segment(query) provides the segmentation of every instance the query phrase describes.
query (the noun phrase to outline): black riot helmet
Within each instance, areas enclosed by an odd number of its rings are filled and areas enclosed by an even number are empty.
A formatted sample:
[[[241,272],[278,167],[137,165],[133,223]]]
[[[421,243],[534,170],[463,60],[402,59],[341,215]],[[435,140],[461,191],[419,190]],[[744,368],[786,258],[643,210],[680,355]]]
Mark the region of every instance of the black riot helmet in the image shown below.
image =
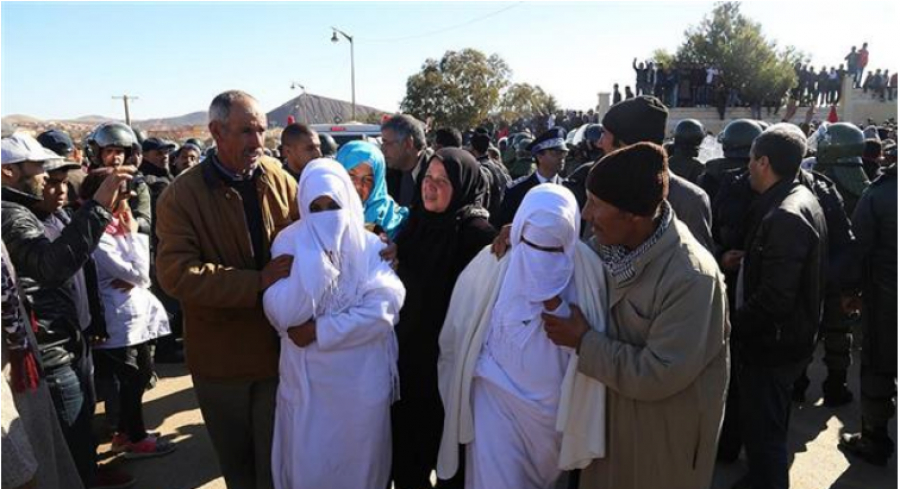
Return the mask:
[[[135,137],[136,143],[139,145],[143,145],[144,140],[147,139],[147,135],[146,131],[144,131],[134,126],[130,126]]]
[[[88,149],[88,156],[93,167],[102,167],[101,150],[108,147],[117,147],[122,148],[125,152],[125,160],[127,161],[131,158],[136,146],[139,147],[136,136],[131,128],[127,125],[120,122],[108,122],[97,126],[91,134],[86,138],[86,149]]]
[[[705,129],[701,122],[695,119],[684,119],[677,124],[674,130],[674,145],[695,148],[701,145],[705,137]]]
[[[817,162],[821,164],[848,164],[861,165],[865,146],[865,135],[858,127],[848,123],[835,123],[829,125],[825,131],[820,131],[816,136]]]
[[[338,149],[338,145],[332,136],[328,134],[319,134],[320,144],[320,149],[323,157],[334,157]]]
[[[603,136],[604,129],[601,124],[589,124],[584,131],[582,139],[582,143],[586,152],[598,149],[596,145]]]
[[[751,147],[754,140],[762,133],[762,129],[757,122],[749,119],[738,119],[729,123],[720,136],[723,149],[724,156],[728,158],[748,159]]]

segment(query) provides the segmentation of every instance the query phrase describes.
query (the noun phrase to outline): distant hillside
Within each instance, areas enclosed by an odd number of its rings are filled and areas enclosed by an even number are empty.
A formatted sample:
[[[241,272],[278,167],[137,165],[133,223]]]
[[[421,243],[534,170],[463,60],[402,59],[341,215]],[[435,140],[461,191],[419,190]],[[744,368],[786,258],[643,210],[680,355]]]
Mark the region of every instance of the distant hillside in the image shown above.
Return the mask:
[[[115,118],[99,115],[86,115],[74,119],[62,120],[58,120],[58,122],[68,122],[79,123],[98,124],[103,122],[112,121],[116,121],[120,120]]]
[[[143,129],[164,128],[171,128],[189,126],[195,126],[200,125],[205,127],[208,123],[208,113],[205,111],[199,111],[175,117],[140,120],[134,122],[135,125]]]
[[[20,114],[13,114],[2,118],[2,122],[8,124],[16,125],[27,124],[32,124],[41,122],[41,120],[37,118],[31,116]]]
[[[289,116],[293,116],[298,123],[310,124],[323,123],[327,124],[336,122],[335,118],[339,117],[341,121],[348,122],[352,121],[352,104],[345,101],[304,93],[267,113],[269,127],[285,127]],[[357,104],[356,109],[356,121],[365,121],[372,115],[380,115],[386,113],[386,111],[371,107]]]
[[[267,113],[269,127],[285,127],[289,115],[293,116],[297,122],[308,124],[321,123],[334,123],[338,119],[344,122],[352,121],[352,103],[311,94],[303,93]],[[73,126],[87,130],[100,123],[111,121],[123,121],[119,119],[100,115],[87,115],[70,119],[49,119],[45,120],[22,114],[15,114],[1,118],[5,124],[14,126],[38,128],[59,126],[67,130],[66,126]],[[206,111],[198,111],[174,117],[132,120],[133,125],[147,131],[156,131],[175,130],[208,125],[208,115]],[[378,117],[388,112],[375,108],[357,104],[356,109],[356,121],[362,122]]]

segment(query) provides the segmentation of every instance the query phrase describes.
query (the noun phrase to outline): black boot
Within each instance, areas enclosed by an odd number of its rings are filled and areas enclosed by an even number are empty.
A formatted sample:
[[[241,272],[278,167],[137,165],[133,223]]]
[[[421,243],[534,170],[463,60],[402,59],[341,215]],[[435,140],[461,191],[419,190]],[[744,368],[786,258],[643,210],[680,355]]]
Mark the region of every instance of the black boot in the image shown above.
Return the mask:
[[[853,399],[853,394],[849,389],[846,382],[847,374],[847,370],[829,370],[828,376],[822,385],[823,393],[823,401],[825,406],[832,407],[842,406],[850,403]]]
[[[862,433],[842,434],[839,443],[839,448],[845,452],[856,456],[871,464],[881,466],[886,466],[891,455],[894,449],[894,444],[887,434],[886,426],[880,429],[874,429],[864,424]]]

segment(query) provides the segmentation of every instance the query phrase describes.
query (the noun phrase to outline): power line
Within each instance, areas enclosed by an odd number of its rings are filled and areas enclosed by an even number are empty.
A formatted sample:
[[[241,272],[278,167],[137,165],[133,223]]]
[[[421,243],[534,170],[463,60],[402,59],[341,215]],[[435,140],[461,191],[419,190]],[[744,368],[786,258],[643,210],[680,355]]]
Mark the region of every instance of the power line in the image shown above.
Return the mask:
[[[520,1],[513,4],[490,13],[483,16],[471,19],[465,22],[434,31],[410,36],[395,38],[370,39],[362,38],[357,38],[358,41],[369,43],[381,43],[396,42],[421,38],[443,33],[470,25],[482,21],[500,14],[524,3],[524,1]]]

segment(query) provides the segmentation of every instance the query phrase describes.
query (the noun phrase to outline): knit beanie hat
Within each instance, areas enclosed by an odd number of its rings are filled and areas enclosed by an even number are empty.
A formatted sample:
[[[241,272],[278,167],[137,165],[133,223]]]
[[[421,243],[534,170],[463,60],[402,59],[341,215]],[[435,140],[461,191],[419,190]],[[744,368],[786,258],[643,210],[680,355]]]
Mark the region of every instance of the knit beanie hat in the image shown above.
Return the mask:
[[[602,122],[603,127],[624,143],[631,144],[645,141],[662,144],[665,134],[668,111],[659,99],[651,96],[642,96],[625,100],[612,106],[605,115]]]
[[[649,217],[655,214],[660,204],[668,196],[669,179],[667,159],[665,150],[657,144],[642,142],[615,151],[605,156],[591,169],[587,182],[587,190],[596,197],[624,211],[637,215]]]

